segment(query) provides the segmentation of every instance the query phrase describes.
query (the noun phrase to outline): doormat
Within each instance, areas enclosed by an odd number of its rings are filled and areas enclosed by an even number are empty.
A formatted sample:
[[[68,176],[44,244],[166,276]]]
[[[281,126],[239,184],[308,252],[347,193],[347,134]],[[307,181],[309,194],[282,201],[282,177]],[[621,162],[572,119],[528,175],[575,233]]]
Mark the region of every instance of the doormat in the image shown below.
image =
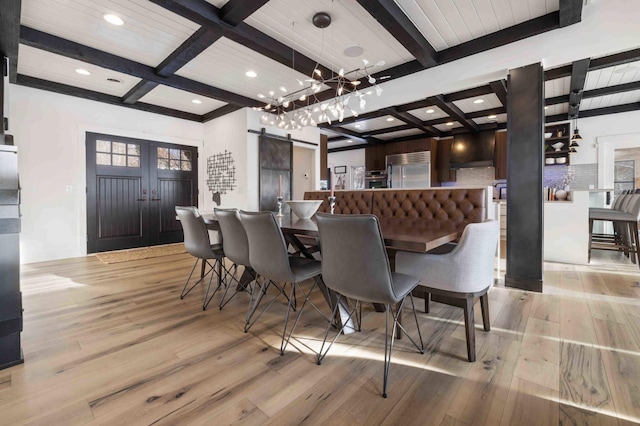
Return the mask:
[[[164,256],[185,253],[184,244],[182,243],[175,243],[177,244],[172,244],[149,247],[97,253],[96,256],[102,263],[107,264],[119,263],[124,262]]]

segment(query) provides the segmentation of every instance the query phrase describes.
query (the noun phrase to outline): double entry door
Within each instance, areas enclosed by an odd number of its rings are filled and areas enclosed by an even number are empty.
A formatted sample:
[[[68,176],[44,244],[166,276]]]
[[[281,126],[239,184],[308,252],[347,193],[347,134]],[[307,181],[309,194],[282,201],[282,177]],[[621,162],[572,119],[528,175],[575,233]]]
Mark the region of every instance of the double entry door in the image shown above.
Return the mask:
[[[197,205],[198,184],[197,161],[197,147],[185,146],[88,132],[86,137],[87,193],[87,252],[91,253],[129,248],[149,246],[183,241],[182,225],[176,220],[175,205]]]

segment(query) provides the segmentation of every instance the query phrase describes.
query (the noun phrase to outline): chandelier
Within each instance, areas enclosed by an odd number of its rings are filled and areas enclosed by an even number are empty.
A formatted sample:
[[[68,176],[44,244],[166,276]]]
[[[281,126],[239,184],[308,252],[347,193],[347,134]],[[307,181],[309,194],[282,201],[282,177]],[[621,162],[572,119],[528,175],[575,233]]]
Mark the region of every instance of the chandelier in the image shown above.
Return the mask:
[[[383,91],[377,83],[390,77],[372,77],[371,68],[384,66],[385,62],[380,61],[372,65],[368,60],[362,59],[363,66],[346,72],[342,67],[336,74],[332,70],[330,75],[323,75],[318,63],[309,77],[306,81],[297,80],[301,88],[295,91],[278,96],[272,90],[268,95],[258,94],[259,98],[267,100],[264,107],[254,108],[263,112],[260,119],[262,124],[274,126],[285,129],[301,129],[307,126],[317,126],[318,122],[326,121],[329,125],[335,120],[342,122],[346,113],[351,113],[354,117],[358,116],[357,108],[364,111],[366,104],[366,97],[374,93],[379,97]],[[331,17],[326,12],[320,12],[313,16],[313,23],[316,27],[324,29],[330,25]],[[317,94],[326,86],[336,90],[332,100],[322,102],[317,98]],[[362,83],[362,79],[366,79],[369,84],[366,91],[358,90],[358,86]]]

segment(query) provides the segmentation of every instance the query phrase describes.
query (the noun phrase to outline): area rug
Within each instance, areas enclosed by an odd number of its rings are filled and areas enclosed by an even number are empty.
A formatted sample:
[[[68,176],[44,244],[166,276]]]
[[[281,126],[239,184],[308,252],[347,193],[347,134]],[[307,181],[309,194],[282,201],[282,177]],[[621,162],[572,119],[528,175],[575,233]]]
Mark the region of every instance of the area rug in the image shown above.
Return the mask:
[[[177,244],[172,244],[149,247],[106,252],[96,254],[96,256],[103,264],[110,264],[164,256],[185,253],[184,244],[182,243],[175,243]]]

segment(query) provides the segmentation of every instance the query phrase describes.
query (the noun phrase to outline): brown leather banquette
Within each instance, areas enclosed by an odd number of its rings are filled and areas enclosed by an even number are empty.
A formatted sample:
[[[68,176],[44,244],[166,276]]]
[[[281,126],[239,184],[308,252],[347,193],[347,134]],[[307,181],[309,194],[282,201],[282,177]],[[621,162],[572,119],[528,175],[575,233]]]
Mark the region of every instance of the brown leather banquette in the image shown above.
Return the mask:
[[[334,210],[335,214],[375,214],[381,222],[399,220],[410,223],[414,226],[426,226],[438,228],[455,228],[460,234],[468,223],[482,222],[487,219],[486,188],[429,188],[427,189],[387,189],[344,191],[335,191],[336,202]],[[305,192],[304,199],[313,200],[324,200],[318,211],[325,212],[331,211],[328,202],[329,191]]]

